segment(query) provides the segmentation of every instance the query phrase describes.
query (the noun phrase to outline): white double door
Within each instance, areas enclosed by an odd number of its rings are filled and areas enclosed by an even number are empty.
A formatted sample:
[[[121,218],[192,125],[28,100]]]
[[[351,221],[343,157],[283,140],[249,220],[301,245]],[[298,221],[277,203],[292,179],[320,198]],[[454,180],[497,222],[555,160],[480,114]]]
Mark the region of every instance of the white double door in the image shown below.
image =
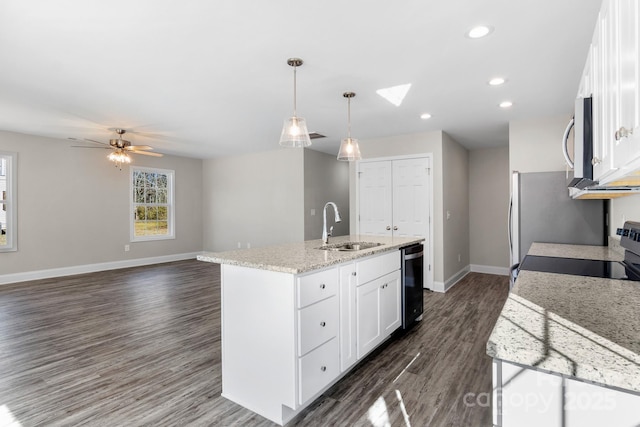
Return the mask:
[[[365,235],[415,237],[422,237],[426,238],[425,247],[425,269],[428,270],[430,242],[429,227],[430,203],[431,199],[430,188],[430,176],[431,166],[429,157],[421,157],[393,160],[371,161],[363,161],[358,164],[359,222],[358,232]],[[425,287],[429,287],[430,274],[425,274]]]

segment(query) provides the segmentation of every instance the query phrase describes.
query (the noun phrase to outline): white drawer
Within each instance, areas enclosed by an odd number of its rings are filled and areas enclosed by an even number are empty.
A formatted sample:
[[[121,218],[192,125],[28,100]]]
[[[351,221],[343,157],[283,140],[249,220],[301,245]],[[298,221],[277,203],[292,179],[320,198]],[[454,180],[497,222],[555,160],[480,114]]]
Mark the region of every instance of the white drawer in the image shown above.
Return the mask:
[[[300,404],[303,404],[319,392],[339,375],[339,347],[337,337],[333,339],[303,357],[299,359],[299,380],[300,382],[299,393]]]
[[[299,340],[298,355],[301,356],[337,335],[339,323],[339,304],[337,296],[333,296],[304,308],[298,311],[298,319],[299,325],[298,332]]]
[[[399,250],[395,250],[384,254],[361,261],[356,262],[357,280],[357,284],[360,285],[397,270],[401,268],[401,254]]]
[[[338,268],[333,268],[302,276],[298,278],[298,308],[301,308],[321,300],[337,294],[338,282]]]

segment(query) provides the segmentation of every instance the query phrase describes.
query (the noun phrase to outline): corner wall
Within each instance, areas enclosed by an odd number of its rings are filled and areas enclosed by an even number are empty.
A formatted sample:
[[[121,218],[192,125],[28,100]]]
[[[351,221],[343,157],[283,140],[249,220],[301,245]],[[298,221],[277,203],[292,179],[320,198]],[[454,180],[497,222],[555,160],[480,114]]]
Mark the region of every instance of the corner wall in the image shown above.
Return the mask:
[[[469,225],[471,270],[484,273],[508,275],[509,269],[508,220],[509,192],[509,147],[496,147],[469,151],[469,200],[470,218]]]
[[[342,223],[334,223],[334,215],[332,207],[327,210],[327,228],[334,225],[333,236],[348,235],[350,231],[349,184],[349,162],[337,161],[336,156],[304,148],[304,240],[322,239],[323,209],[325,204],[330,201],[336,203],[342,219]],[[311,215],[312,209],[316,215]]]
[[[242,248],[264,246],[304,240],[304,165],[303,150],[295,149],[281,149],[272,151],[205,160],[203,168],[203,188],[202,197],[204,205],[203,221],[204,251],[223,251],[237,249],[239,242]]]

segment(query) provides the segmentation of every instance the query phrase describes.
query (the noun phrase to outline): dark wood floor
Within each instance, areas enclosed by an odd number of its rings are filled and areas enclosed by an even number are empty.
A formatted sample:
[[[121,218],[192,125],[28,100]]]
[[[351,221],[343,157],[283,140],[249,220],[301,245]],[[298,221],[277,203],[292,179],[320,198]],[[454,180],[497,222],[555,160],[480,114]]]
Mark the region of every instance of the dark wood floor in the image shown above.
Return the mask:
[[[0,286],[0,426],[12,419],[21,426],[57,426],[86,425],[109,426],[273,426],[269,421],[221,397],[220,354],[220,300],[219,265],[196,261],[184,261],[171,263]],[[425,293],[425,315],[423,321],[405,335],[392,341],[366,359],[290,424],[298,426],[352,425],[369,426],[489,426],[490,407],[465,405],[465,401],[475,403],[474,397],[491,391],[491,361],[485,353],[485,344],[508,292],[508,279],[504,277],[471,273],[446,294]]]

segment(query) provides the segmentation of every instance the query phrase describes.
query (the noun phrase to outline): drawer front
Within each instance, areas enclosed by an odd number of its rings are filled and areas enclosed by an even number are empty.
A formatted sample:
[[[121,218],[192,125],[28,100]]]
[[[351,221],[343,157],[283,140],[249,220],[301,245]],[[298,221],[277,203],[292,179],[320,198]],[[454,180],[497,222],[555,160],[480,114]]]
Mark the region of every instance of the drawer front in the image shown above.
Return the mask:
[[[394,271],[400,269],[401,259],[401,254],[399,250],[395,250],[388,253],[367,259],[356,263],[358,285],[363,284]]]
[[[337,296],[333,296],[329,298],[312,305],[306,307],[298,311],[298,318],[299,326],[298,331],[299,337],[298,341],[299,345],[298,351],[298,355],[302,356],[332,338],[337,336],[339,324],[339,304]]]
[[[327,270],[322,271],[299,277],[298,280],[298,307],[301,308],[321,300],[337,294],[338,282],[338,268],[332,268]]]
[[[339,367],[339,347],[337,337],[333,339],[303,357],[299,359],[299,372],[300,390],[299,394],[300,404],[303,404],[320,391],[338,376],[340,372]]]

